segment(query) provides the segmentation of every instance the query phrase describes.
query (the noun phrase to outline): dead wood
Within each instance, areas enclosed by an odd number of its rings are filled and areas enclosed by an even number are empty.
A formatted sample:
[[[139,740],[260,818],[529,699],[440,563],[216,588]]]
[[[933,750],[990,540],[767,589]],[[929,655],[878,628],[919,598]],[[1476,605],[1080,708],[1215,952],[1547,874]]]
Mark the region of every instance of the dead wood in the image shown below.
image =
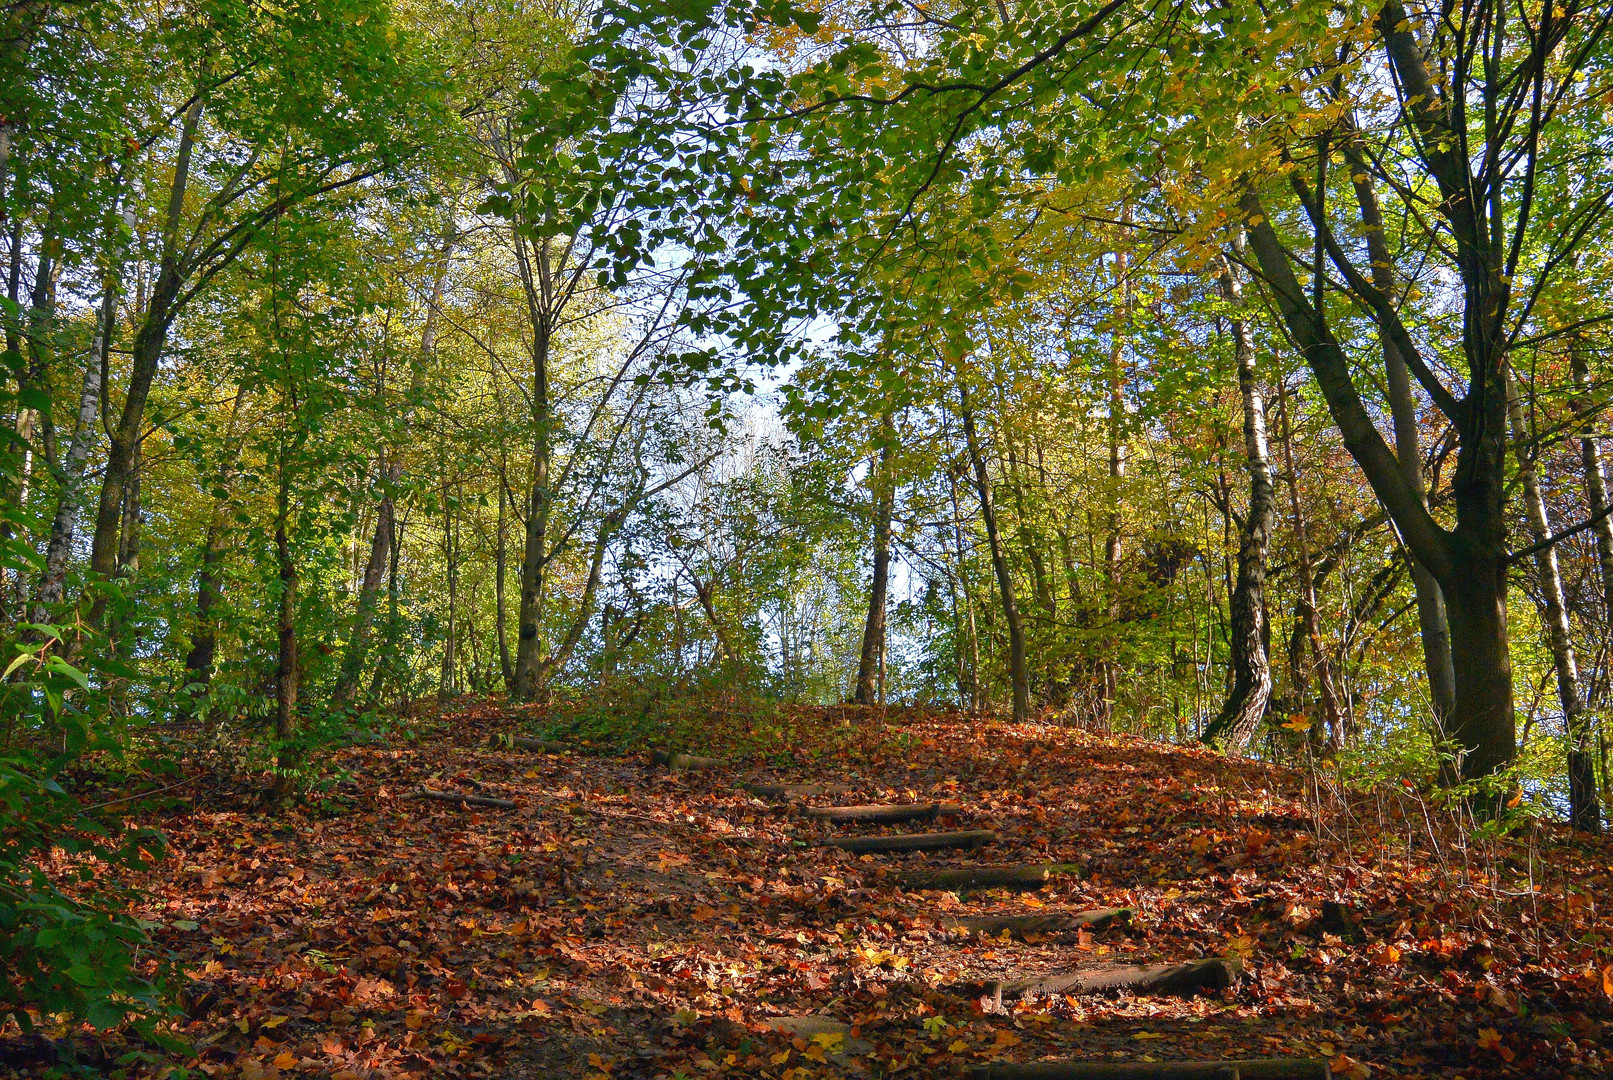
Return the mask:
[[[704,770],[717,769],[726,766],[727,762],[720,758],[698,756],[685,753],[673,753],[661,750],[652,752],[652,761],[674,770]]]
[[[805,816],[823,819],[832,822],[850,822],[891,823],[918,820],[928,820],[945,815],[956,815],[962,812],[962,808],[955,804],[943,803],[920,803],[922,804],[864,805],[837,807],[800,807],[799,812]]]
[[[992,830],[963,831],[885,836],[861,836],[829,839],[820,841],[820,846],[836,847],[853,853],[882,852],[925,851],[978,847],[994,843],[998,835]]]
[[[845,794],[854,789],[845,785],[801,784],[776,784],[746,783],[739,785],[740,789],[759,797],[773,799],[805,798],[829,795]]]
[[[1029,915],[964,917],[943,920],[942,927],[997,937],[1006,931],[1011,937],[1022,938],[1028,935],[1047,935],[1073,932],[1083,928],[1102,929],[1119,922],[1129,922],[1133,913],[1130,908],[1107,908],[1073,912],[1033,914]]]
[[[981,1066],[971,1070],[971,1080],[1330,1080],[1328,1063],[1320,1059],[1268,1058],[1218,1061],[1136,1062],[1131,1063],[1059,1061]]]
[[[1044,864],[1019,866],[982,866],[948,869],[908,871],[897,875],[897,883],[901,888],[911,890],[947,890],[1002,887],[1024,889],[1037,889],[1046,884],[1053,870],[1053,866]]]
[[[510,747],[537,752],[557,754],[569,752],[571,748],[566,743],[516,735],[507,736]]]
[[[1200,991],[1225,989],[1233,985],[1242,965],[1234,959],[1211,958],[1181,964],[1159,965],[1110,964],[1026,979],[983,984],[968,983],[958,986],[972,994],[979,990],[990,993],[998,1002],[1052,994],[1077,995],[1124,989],[1135,994],[1157,994],[1189,996]]]
[[[500,809],[514,809],[517,804],[511,800],[465,793],[422,789],[417,793],[420,798],[454,804],[461,804]]]

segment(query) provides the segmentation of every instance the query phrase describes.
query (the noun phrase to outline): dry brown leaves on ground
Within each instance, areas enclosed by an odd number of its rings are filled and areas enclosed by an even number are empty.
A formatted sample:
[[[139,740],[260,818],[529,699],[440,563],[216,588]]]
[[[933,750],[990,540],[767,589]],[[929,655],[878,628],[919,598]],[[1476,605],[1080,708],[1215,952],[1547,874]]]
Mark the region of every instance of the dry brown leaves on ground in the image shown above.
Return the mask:
[[[360,1080],[399,1077],[775,1078],[962,1076],[971,1065],[1059,1056],[1112,1061],[1295,1055],[1328,1059],[1337,1077],[1598,1077],[1613,1065],[1605,1030],[1613,988],[1605,896],[1613,848],[1550,830],[1476,849],[1415,801],[1370,792],[1347,801],[1306,799],[1306,776],[1130,738],[913,711],[859,714],[848,736],[835,709],[792,712],[794,761],[735,761],[727,769],[678,772],[633,757],[488,749],[487,736],[519,726],[497,704],[451,714],[431,740],[343,751],[345,809],[273,816],[216,789],[159,822],[174,844],[168,862],[145,882],[155,937],[182,969],[184,1017],[174,1028],[197,1052],[183,1067],[210,1077]],[[1189,997],[1058,994],[996,1004],[991,982],[1133,961],[1177,962],[1216,955],[1243,963],[1233,987]],[[805,798],[818,805],[941,801],[962,809],[933,823],[839,825],[805,816],[735,787],[741,781],[842,785],[846,791]],[[900,871],[979,864],[1053,864],[1048,885],[1032,892],[917,892],[897,887]],[[830,835],[995,829],[997,843],[977,851],[857,855],[813,843]],[[956,927],[958,917],[1065,913],[1127,907],[1132,916],[1095,929],[982,939]],[[98,1057],[137,1076],[173,1066],[108,1036]],[[422,787],[513,800],[509,811],[417,799]],[[25,1074],[39,1066],[16,1033],[0,1040],[0,1069]]]

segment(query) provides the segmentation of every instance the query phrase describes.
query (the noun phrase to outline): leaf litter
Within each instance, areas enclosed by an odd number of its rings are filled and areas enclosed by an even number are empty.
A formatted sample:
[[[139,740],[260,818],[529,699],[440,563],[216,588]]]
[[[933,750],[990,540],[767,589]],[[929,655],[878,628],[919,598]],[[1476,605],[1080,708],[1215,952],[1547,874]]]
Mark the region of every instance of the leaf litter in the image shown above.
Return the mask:
[[[798,708],[788,713],[790,755],[685,773],[653,764],[648,754],[534,753],[488,746],[524,717],[488,702],[449,715],[418,743],[346,748],[333,762],[348,774],[336,811],[267,815],[238,787],[215,783],[155,820],[173,841],[167,862],[146,878],[143,917],[182,973],[176,1034],[191,1043],[190,1075],[257,1080],[447,1077],[765,1077],[771,1080],[965,1075],[971,1065],[1055,1057],[1131,1061],[1263,1056],[1326,1057],[1336,1077],[1607,1076],[1613,968],[1606,903],[1613,845],[1545,826],[1476,848],[1423,804],[1378,791],[1321,800],[1306,774],[1134,738],[913,709],[876,712]],[[997,842],[981,850],[856,855],[816,843],[831,836],[908,831],[913,823],[829,823],[737,785],[818,785],[813,805],[956,803],[935,830],[994,829]],[[981,986],[1098,966],[1205,959],[1233,959],[1242,973],[1232,987],[1189,996],[1047,995],[999,1004]],[[899,871],[984,864],[1051,866],[1047,885],[1031,891],[902,891]],[[174,1063],[110,1035],[79,1034],[74,1044],[127,1075],[173,1074]],[[976,934],[962,919],[1069,915],[1097,908],[1130,914],[1049,932]],[[32,1076],[38,1047],[11,1030],[0,1042],[0,1071]],[[415,798],[422,788],[513,800],[508,811]]]

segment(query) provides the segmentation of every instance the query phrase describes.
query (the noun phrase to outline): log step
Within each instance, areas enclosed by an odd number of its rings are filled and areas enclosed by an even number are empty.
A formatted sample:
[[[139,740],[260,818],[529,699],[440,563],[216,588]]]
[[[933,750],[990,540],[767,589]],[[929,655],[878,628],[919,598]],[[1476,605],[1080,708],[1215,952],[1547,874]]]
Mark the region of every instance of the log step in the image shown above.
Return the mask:
[[[740,789],[762,798],[777,799],[802,798],[846,794],[854,789],[845,785],[799,784],[774,784],[747,783],[739,785]]]
[[[454,804],[459,804],[500,809],[513,809],[517,805],[513,800],[457,792],[422,789],[416,794],[419,798]]]
[[[516,735],[507,736],[510,747],[536,752],[556,754],[569,752],[571,748],[566,743]]]
[[[975,1067],[970,1073],[971,1080],[1331,1080],[1328,1062],[1318,1059],[1268,1058],[1215,1061],[1140,1062],[1125,1063],[1069,1061],[1050,1061],[1022,1064],[1001,1064]]]
[[[853,853],[925,851],[980,847],[997,841],[997,833],[990,830],[963,831],[887,836],[858,836],[820,840],[819,845],[839,848]]]
[[[958,984],[958,988],[974,995],[982,990],[999,1002],[1054,994],[1077,995],[1124,989],[1133,993],[1190,996],[1200,991],[1225,989],[1233,985],[1242,965],[1235,959],[1211,958],[1186,963],[1166,965],[1110,964],[1027,979],[981,984],[977,982]]]
[[[1020,866],[982,866],[948,869],[908,871],[898,874],[896,880],[899,887],[908,890],[950,890],[1000,887],[1032,890],[1041,888],[1047,883],[1054,867],[1045,864]]]
[[[652,760],[673,770],[707,770],[723,768],[727,763],[720,758],[698,756],[685,753],[674,753],[662,750],[652,751]]]
[[[984,916],[947,919],[942,922],[943,928],[996,937],[1006,932],[1012,937],[1021,939],[1028,935],[1045,935],[1067,933],[1083,928],[1102,929],[1117,923],[1129,923],[1133,914],[1130,908],[1107,908],[1073,912],[1004,916]]]
[[[861,805],[838,807],[800,807],[799,812],[805,816],[837,822],[891,823],[918,820],[928,820],[945,815],[956,815],[962,813],[962,807],[955,804],[945,803],[921,803],[917,804],[878,805]]]

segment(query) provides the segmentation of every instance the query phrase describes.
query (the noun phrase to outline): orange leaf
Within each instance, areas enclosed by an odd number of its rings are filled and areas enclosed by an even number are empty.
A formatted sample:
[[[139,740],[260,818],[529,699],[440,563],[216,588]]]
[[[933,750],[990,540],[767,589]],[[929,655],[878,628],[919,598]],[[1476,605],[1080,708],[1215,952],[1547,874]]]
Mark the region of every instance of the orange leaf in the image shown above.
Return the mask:
[[[287,1052],[283,1052],[274,1059],[274,1063],[276,1067],[282,1070],[289,1070],[295,1067],[297,1060],[294,1054]]]
[[[1613,998],[1613,963],[1602,969],[1601,978],[1602,990],[1606,996]]]

